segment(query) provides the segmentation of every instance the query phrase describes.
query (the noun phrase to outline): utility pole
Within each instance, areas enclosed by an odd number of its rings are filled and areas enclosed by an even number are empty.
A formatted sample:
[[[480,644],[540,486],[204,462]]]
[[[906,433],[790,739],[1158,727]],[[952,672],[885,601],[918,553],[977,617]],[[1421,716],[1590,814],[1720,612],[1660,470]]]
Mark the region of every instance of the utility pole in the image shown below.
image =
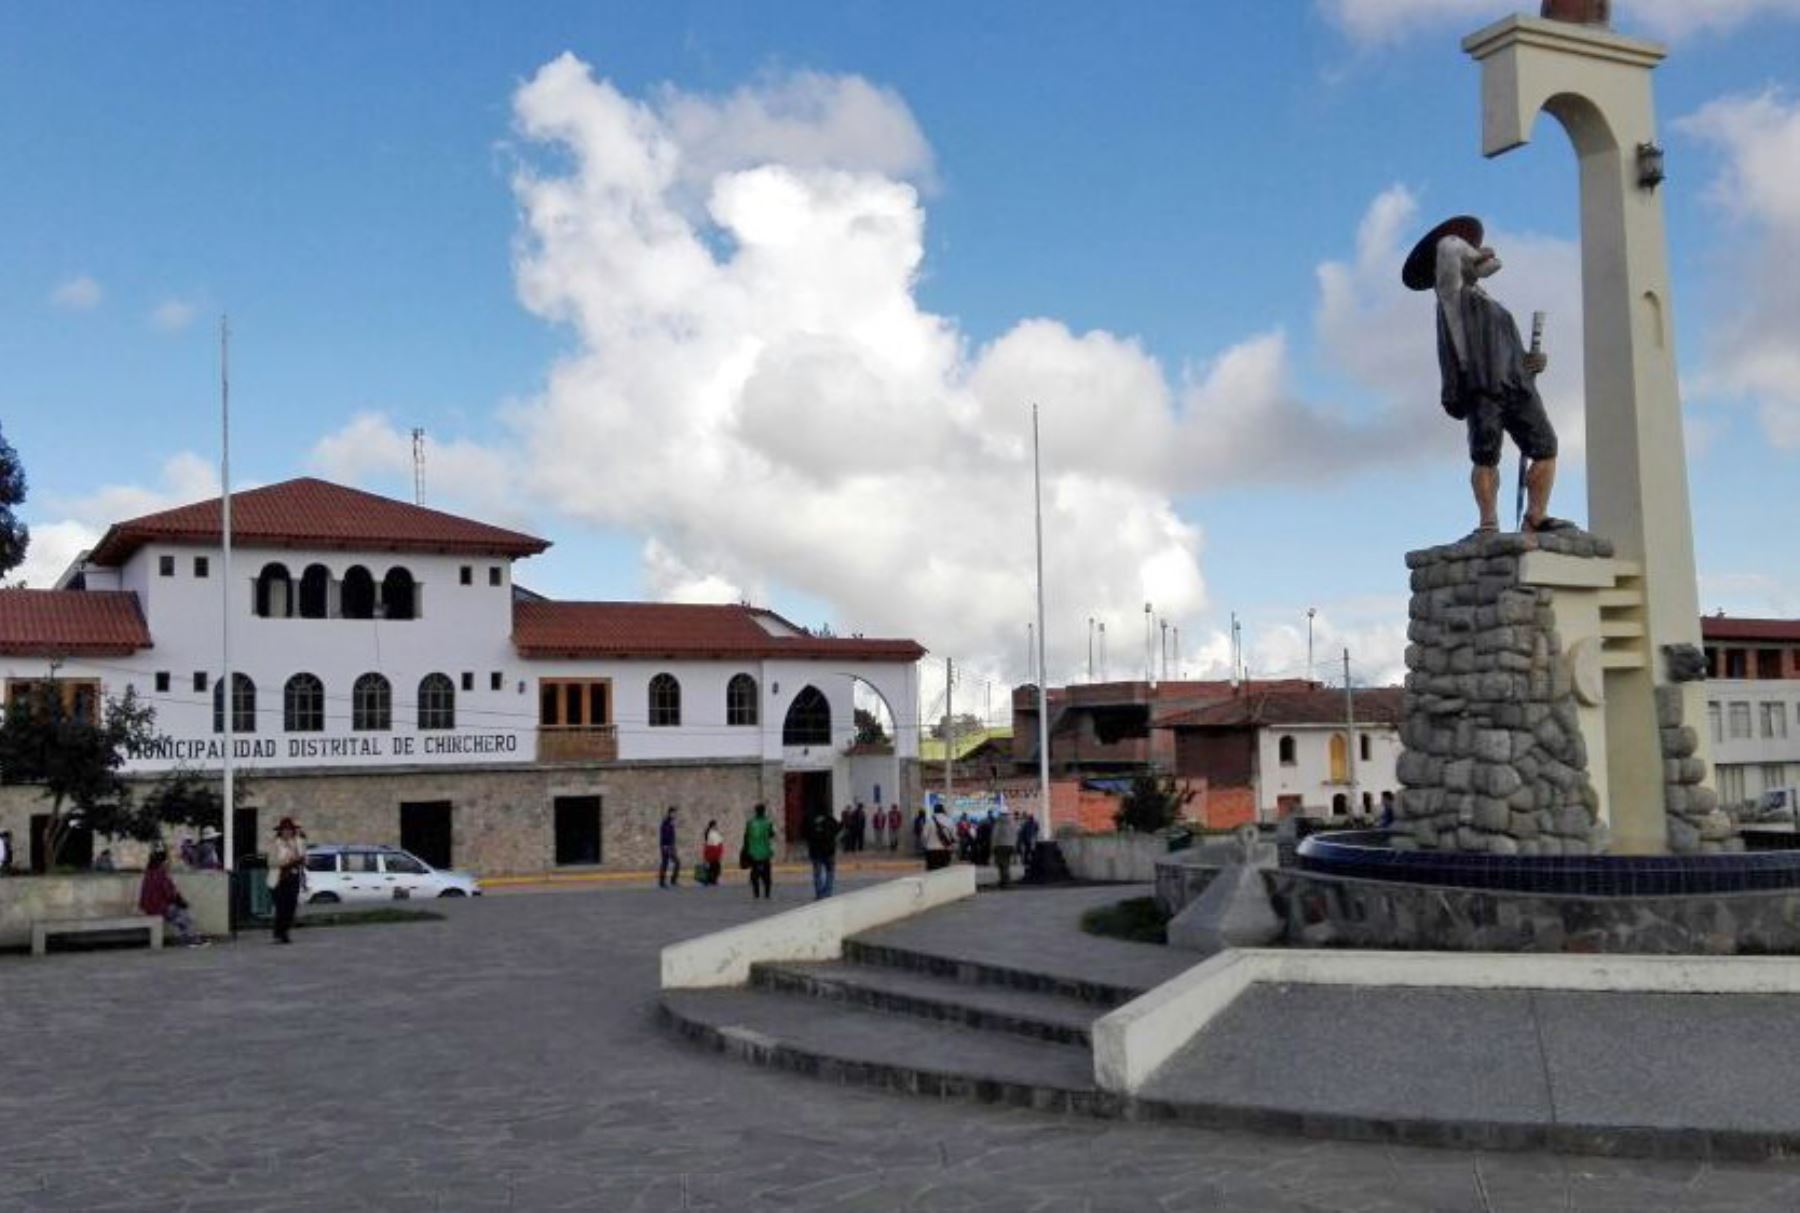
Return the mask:
[[[1180,681],[1183,676],[1181,658],[1179,625],[1173,627],[1173,650],[1176,680]]]
[[[1316,682],[1314,656],[1314,620],[1316,613],[1316,608],[1309,607],[1306,612],[1307,620],[1307,640],[1308,644],[1307,673],[1308,683]]]
[[[1153,690],[1155,683],[1155,669],[1153,655],[1153,610],[1151,602],[1145,602],[1144,609],[1145,632],[1144,639],[1144,649],[1146,676],[1146,681]]]
[[[953,681],[953,660],[947,656],[945,660],[946,681],[945,694],[945,721],[943,730],[944,752],[944,808],[947,813],[951,811],[952,782],[952,754],[954,742],[955,724],[952,695]]]
[[[231,623],[233,600],[229,401],[229,318],[222,314],[220,322],[221,452],[221,595],[222,683],[216,691],[222,702],[222,818],[223,866],[228,872],[234,868],[235,837],[234,720],[236,703],[231,643]]]
[[[1036,549],[1036,586],[1038,637],[1038,663],[1041,675],[1045,664],[1044,645],[1045,605],[1043,563],[1043,530],[1041,500],[1041,466],[1039,442],[1038,407],[1034,402],[1032,409],[1034,514]],[[1040,676],[1038,687],[1039,764],[1039,825],[1044,837],[1054,836],[1051,809],[1048,705],[1046,679]]]
[[[1162,679],[1167,682],[1168,674],[1168,623],[1166,619],[1159,619],[1158,623],[1160,631],[1159,642],[1159,650],[1161,665]]]
[[[1353,814],[1359,811],[1357,791],[1357,769],[1358,743],[1354,713],[1354,702],[1351,684],[1349,651],[1347,647],[1343,651],[1343,663],[1345,686],[1347,740],[1347,772],[1349,780],[1349,790],[1348,811]]]
[[[1106,645],[1106,625],[1103,620],[1098,623],[1100,662],[1100,678],[1103,683],[1108,680]]]
[[[1039,681],[1036,670],[1036,650],[1034,636],[1034,624],[1027,622],[1027,682],[1036,685]]]
[[[1087,619],[1088,630],[1087,681],[1091,684],[1094,680],[1094,660],[1095,618],[1090,615]]]
[[[1230,618],[1231,679],[1235,687],[1241,684],[1241,638],[1240,625],[1234,611]]]

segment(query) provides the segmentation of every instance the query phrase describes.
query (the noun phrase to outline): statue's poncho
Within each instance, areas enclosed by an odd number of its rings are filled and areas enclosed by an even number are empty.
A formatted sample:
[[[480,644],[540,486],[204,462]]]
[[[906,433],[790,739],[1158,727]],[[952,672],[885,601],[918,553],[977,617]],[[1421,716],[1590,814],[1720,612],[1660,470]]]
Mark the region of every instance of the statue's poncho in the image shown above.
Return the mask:
[[[1493,401],[1505,410],[1537,396],[1532,376],[1523,368],[1524,348],[1515,320],[1507,310],[1474,284],[1458,289],[1452,301],[1440,300],[1437,316],[1437,345],[1442,381],[1442,405],[1452,417],[1462,419],[1475,409],[1478,399]]]

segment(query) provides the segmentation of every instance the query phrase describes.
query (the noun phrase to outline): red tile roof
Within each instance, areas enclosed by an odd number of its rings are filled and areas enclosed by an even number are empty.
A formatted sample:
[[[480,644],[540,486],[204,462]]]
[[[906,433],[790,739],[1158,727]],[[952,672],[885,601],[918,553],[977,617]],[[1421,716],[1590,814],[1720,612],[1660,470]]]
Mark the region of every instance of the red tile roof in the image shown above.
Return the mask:
[[[1756,641],[1786,643],[1800,643],[1800,620],[1725,617],[1721,616],[1703,616],[1701,620],[1703,639],[1710,641]]]
[[[550,545],[546,540],[313,478],[301,478],[232,494],[233,546],[415,551],[517,557],[540,553]],[[88,557],[92,563],[105,566],[119,565],[145,543],[218,544],[221,530],[221,499],[213,499],[113,524]]]
[[[29,656],[122,655],[152,647],[152,640],[134,592],[19,589],[0,589],[0,654]]]
[[[1292,692],[1275,692],[1239,696],[1156,721],[1165,728],[1228,728],[1258,725],[1342,724],[1345,719],[1345,697],[1343,691],[1320,690]],[[1402,718],[1402,689],[1395,687],[1353,691],[1355,720],[1359,723],[1397,724]]]
[[[692,658],[729,657],[754,658],[850,659],[912,662],[924,656],[924,649],[911,640],[811,636],[772,612],[748,606],[610,602],[516,601],[513,610],[513,644],[520,655],[528,658],[645,657]],[[758,620],[765,620],[794,635],[773,635]]]

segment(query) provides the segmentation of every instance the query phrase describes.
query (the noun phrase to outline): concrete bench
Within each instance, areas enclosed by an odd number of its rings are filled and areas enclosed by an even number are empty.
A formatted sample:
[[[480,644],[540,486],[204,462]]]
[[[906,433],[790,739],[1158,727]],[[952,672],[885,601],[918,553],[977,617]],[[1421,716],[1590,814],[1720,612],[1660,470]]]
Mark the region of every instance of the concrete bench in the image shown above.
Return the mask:
[[[39,957],[46,954],[48,941],[51,936],[144,930],[149,932],[148,943],[154,949],[162,948],[165,922],[162,918],[144,915],[130,915],[111,918],[89,918],[35,921],[32,926],[32,954]]]

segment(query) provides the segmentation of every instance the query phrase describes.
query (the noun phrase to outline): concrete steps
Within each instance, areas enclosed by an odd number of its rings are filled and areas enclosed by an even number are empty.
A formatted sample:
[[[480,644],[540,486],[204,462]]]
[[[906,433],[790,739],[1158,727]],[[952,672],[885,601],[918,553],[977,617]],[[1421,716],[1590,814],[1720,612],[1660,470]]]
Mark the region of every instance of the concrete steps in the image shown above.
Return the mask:
[[[659,1011],[663,1023],[681,1036],[745,1061],[835,1081],[923,1095],[1094,1115],[1119,1115],[1121,1102],[1094,1086],[1090,1031],[1094,1020],[1137,995],[1136,989],[890,943],[846,940],[842,961],[756,963],[747,986],[729,989],[664,991]]]
[[[1057,995],[1012,986],[971,984],[948,980],[911,970],[856,963],[829,962],[821,963],[758,964],[752,968],[751,987],[799,995],[876,1011],[1090,1049],[1090,1025],[1105,1009]]]

